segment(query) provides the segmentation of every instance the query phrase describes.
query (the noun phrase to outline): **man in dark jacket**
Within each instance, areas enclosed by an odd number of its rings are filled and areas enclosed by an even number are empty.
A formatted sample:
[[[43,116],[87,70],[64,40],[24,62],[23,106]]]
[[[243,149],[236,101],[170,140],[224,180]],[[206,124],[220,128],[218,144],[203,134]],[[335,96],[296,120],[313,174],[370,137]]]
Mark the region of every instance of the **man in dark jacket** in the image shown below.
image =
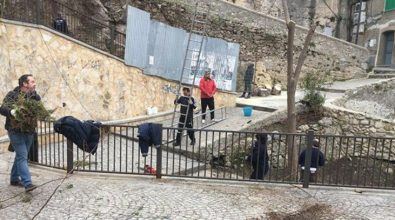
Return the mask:
[[[241,98],[246,97],[244,98],[248,98],[247,99],[251,97],[252,89],[252,83],[254,76],[254,64],[249,64],[245,73],[244,80],[245,83],[244,90],[243,94],[239,97]]]
[[[10,184],[13,186],[24,186],[27,192],[34,190],[36,186],[32,184],[31,177],[28,166],[28,155],[29,149],[33,142],[34,138],[34,131],[24,131],[19,127],[17,125],[15,118],[19,110],[15,105],[16,102],[21,96],[25,99],[32,99],[37,101],[41,100],[40,96],[35,92],[36,83],[32,75],[28,74],[20,76],[19,80],[19,86],[12,91],[8,92],[0,108],[0,113],[6,117],[5,129],[7,130],[11,145],[15,151],[15,158],[11,173]]]
[[[250,177],[250,179],[263,180],[265,175],[268,173],[269,167],[269,159],[267,149],[267,134],[261,133],[263,134],[257,134],[256,137],[257,141],[254,144],[251,154],[247,157],[247,161],[251,163],[253,171]]]
[[[319,146],[319,140],[314,138],[313,143],[310,170],[310,182],[315,182],[316,180],[316,175],[318,168],[319,167],[324,166],[325,162],[325,158],[324,154],[320,151]],[[301,181],[303,181],[305,166],[306,153],[307,149],[306,149],[301,152],[301,153],[298,160],[298,163],[301,167]]]
[[[54,18],[53,24],[53,28],[58,31],[63,33],[68,34],[68,29],[66,20],[63,18],[62,18],[61,14],[58,14],[57,18],[55,20]]]
[[[191,97],[191,93],[189,88],[185,87],[183,89],[183,96],[182,96],[176,100],[175,99],[175,104],[179,104],[181,105],[180,112],[180,116],[178,126],[179,129],[177,133],[176,141],[173,146],[179,146],[181,143],[182,130],[181,128],[188,128],[192,129],[193,127],[193,112],[195,108],[196,110],[196,103],[193,97]],[[191,141],[191,145],[195,145],[195,138],[194,131],[192,130],[188,130],[187,133]]]

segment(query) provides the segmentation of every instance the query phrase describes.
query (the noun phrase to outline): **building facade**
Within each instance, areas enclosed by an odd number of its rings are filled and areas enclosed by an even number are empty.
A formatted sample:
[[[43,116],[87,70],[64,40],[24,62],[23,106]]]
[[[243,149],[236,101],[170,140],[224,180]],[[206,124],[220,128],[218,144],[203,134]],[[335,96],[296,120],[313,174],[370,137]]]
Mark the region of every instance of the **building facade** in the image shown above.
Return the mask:
[[[307,27],[314,23],[318,24],[317,31],[326,35],[342,39],[359,45],[365,47],[369,50],[370,54],[368,62],[371,68],[376,67],[395,68],[394,38],[395,30],[395,0],[288,0],[289,9],[291,17],[297,24]],[[283,19],[284,15],[282,4],[282,0],[236,0],[235,3],[262,13]]]

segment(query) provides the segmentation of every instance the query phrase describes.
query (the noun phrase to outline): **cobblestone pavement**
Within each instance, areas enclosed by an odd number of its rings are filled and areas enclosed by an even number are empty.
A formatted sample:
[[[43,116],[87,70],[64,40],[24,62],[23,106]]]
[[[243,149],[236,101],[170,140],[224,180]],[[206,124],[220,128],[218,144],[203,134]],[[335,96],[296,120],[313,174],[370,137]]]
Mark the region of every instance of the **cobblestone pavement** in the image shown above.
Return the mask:
[[[303,190],[296,186],[212,181],[173,179],[156,180],[151,177],[100,175],[81,173],[76,173],[65,181],[37,219],[266,219],[274,215],[285,217],[294,217],[314,219],[395,219],[395,194],[391,191],[373,191],[357,192],[352,189],[322,188],[312,188],[308,190]],[[24,193],[22,188],[13,187],[9,186],[9,173],[13,157],[11,153],[0,154],[0,219],[31,219],[48,198],[60,181],[54,181],[43,186],[30,193]],[[36,166],[31,166],[33,181],[38,185],[64,176],[64,171],[59,172]],[[315,211],[314,216],[307,215]]]

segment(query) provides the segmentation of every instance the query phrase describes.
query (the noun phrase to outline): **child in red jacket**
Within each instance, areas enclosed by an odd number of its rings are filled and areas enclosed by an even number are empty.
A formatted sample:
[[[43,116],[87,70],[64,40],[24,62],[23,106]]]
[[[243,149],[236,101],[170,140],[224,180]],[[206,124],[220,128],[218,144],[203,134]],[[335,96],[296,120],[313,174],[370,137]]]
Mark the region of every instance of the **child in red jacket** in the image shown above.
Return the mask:
[[[204,76],[200,81],[199,87],[201,92],[201,96],[202,114],[202,122],[204,125],[205,121],[205,113],[208,106],[210,110],[211,121],[212,120],[213,122],[215,116],[214,111],[215,106],[214,101],[214,96],[216,92],[216,84],[214,80],[210,78],[210,72],[206,71]]]

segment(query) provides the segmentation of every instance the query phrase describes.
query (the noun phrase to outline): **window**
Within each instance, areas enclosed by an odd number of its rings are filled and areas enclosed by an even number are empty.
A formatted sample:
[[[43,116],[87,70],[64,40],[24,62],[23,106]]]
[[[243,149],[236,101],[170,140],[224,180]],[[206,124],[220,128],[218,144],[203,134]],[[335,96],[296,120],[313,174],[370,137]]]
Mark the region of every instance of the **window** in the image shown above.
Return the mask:
[[[395,10],[395,0],[385,0],[385,11],[388,11]]]

